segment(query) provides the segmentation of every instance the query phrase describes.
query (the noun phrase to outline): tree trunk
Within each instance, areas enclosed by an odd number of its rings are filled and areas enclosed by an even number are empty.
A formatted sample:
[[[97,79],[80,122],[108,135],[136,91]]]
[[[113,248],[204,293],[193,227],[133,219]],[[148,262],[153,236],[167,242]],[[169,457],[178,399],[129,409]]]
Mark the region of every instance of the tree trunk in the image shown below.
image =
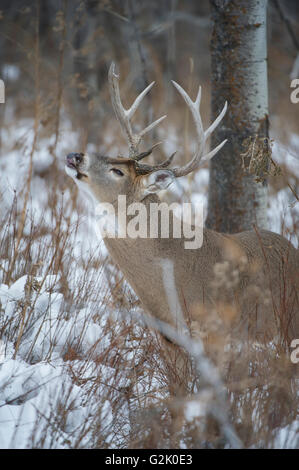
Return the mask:
[[[218,231],[234,233],[252,229],[254,224],[259,228],[267,228],[267,181],[257,182],[254,175],[243,169],[241,153],[245,152],[244,139],[268,136],[268,109],[266,20],[267,0],[210,0],[214,24],[211,42],[212,70],[212,119],[219,114],[225,101],[228,100],[228,111],[221,124],[213,134],[212,148],[227,137],[228,141],[220,152],[211,160],[207,227]]]

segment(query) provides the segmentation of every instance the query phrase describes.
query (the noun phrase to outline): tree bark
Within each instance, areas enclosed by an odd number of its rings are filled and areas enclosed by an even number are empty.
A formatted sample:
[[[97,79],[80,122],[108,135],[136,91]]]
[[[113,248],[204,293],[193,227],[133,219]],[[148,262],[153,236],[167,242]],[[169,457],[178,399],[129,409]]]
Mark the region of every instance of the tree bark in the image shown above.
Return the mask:
[[[267,0],[210,0],[212,16],[214,23],[211,41],[212,73],[212,119],[219,114],[225,101],[228,100],[228,110],[224,119],[212,136],[212,148],[227,137],[228,141],[220,152],[211,160],[207,226],[218,231],[234,233],[252,229],[254,224],[259,228],[267,228],[267,182],[256,182],[256,177],[243,169],[241,153],[245,151],[244,144],[245,138],[268,137],[268,98],[267,75],[267,47],[266,20]]]

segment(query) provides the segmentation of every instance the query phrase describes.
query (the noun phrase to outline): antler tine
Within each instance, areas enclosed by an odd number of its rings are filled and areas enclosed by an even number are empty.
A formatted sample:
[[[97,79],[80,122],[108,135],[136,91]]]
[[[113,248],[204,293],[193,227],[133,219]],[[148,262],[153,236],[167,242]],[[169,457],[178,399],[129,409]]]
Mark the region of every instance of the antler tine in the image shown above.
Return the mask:
[[[119,86],[119,76],[115,70],[115,65],[113,62],[109,69],[108,77],[110,94],[115,114],[120,123],[121,127],[127,138],[129,145],[129,156],[134,159],[135,159],[138,154],[138,148],[143,136],[159,124],[166,116],[165,115],[153,122],[137,134],[133,133],[132,127],[130,121],[144,97],[150,90],[153,86],[155,82],[153,82],[144,89],[137,97],[129,109],[125,109],[121,102]]]
[[[172,80],[172,83],[179,92],[183,98],[190,110],[192,114],[196,127],[198,134],[204,136],[204,134],[201,116],[199,110],[201,98],[201,86],[199,86],[199,89],[195,101],[192,101],[190,97],[186,92],[179,84]]]
[[[177,152],[175,151],[174,153],[169,156],[171,157],[168,157],[168,158],[158,165],[160,169],[166,168],[171,164],[173,159],[174,159],[174,157]]]
[[[208,138],[222,120],[227,110],[227,103],[226,101],[224,107],[219,115],[206,131],[204,131],[200,112],[201,90],[200,86],[195,101],[192,101],[190,97],[180,85],[174,81],[172,81],[173,84],[178,91],[179,92],[189,108],[193,117],[198,138],[197,145],[197,149],[191,161],[183,167],[171,169],[176,177],[184,176],[195,170],[200,166],[201,162],[209,160],[223,147],[227,140],[225,140],[214,149],[204,156],[205,145]]]
[[[209,137],[216,128],[223,118],[227,110],[228,105],[226,101],[222,110],[218,117],[215,120],[205,132],[205,135],[206,139]]]
[[[135,155],[135,160],[138,161],[139,161],[146,157],[150,155],[157,146],[162,144],[162,142],[157,142],[148,150],[139,154],[136,157]]]
[[[168,167],[171,163],[176,153],[175,151],[173,154],[164,161],[159,164],[153,166],[145,164],[140,164],[136,162],[136,170],[137,174],[142,175],[144,175],[160,169],[164,169]]]

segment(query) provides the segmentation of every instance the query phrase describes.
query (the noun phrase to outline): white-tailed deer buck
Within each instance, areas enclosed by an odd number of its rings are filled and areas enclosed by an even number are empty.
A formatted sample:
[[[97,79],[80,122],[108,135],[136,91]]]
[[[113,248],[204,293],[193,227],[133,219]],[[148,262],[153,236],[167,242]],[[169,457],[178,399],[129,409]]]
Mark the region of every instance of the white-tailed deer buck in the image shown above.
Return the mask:
[[[160,237],[155,238],[105,237],[105,243],[110,254],[139,298],[145,310],[152,316],[177,328],[185,323],[190,326],[192,334],[198,334],[203,338],[206,345],[224,343],[235,340],[241,343],[252,341],[264,344],[278,338],[287,346],[292,339],[299,338],[299,310],[298,293],[299,253],[290,242],[278,234],[259,229],[230,235],[204,229],[202,247],[186,250],[184,238],[176,238],[170,234],[169,238]],[[119,195],[126,195],[126,205],[123,210],[133,203],[142,202],[150,218],[150,204],[160,202],[157,192],[168,187],[175,179],[197,170],[203,162],[213,157],[225,145],[225,141],[205,155],[206,141],[226,113],[226,104],[214,123],[204,132],[200,112],[201,88],[193,102],[177,82],[172,82],[191,111],[197,131],[197,149],[190,162],[180,168],[169,168],[173,156],[161,164],[154,166],[141,163],[141,159],[150,154],[153,148],[140,154],[139,147],[143,135],[159,123],[165,115],[137,134],[132,131],[131,119],[142,99],[152,87],[153,83],[140,94],[128,110],[123,107],[120,96],[119,78],[112,63],[109,72],[109,86],[114,110],[129,143],[129,156],[115,158],[94,154],[72,153],[66,158],[66,170],[82,190],[90,196],[95,203],[110,203],[114,208],[118,223],[123,220],[117,202]],[[174,224],[171,218],[169,224]]]

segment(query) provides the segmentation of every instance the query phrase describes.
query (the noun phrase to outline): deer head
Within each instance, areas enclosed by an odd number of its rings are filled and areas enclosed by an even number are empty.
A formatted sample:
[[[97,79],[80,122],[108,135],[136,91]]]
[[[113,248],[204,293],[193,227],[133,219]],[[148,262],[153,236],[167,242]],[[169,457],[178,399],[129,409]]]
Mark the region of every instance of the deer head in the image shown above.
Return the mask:
[[[153,145],[149,150],[139,153],[139,147],[143,136],[159,124],[167,116],[162,116],[138,133],[133,133],[131,121],[133,116],[145,95],[150,91],[154,84],[153,82],[139,94],[130,108],[126,110],[121,102],[119,86],[119,77],[116,73],[114,62],[110,67],[108,76],[110,93],[114,111],[128,142],[128,156],[115,158],[93,154],[71,153],[66,157],[66,171],[71,176],[84,192],[88,194],[96,201],[114,203],[117,199],[118,195],[123,194],[127,196],[128,200],[141,201],[148,195],[167,188],[176,178],[186,175],[198,169],[203,162],[212,158],[225,144],[225,140],[210,152],[205,154],[206,141],[225,115],[227,102],[217,118],[205,132],[203,128],[200,112],[201,88],[200,86],[195,101],[190,98],[180,85],[173,81],[172,82],[185,101],[191,112],[196,127],[197,139],[197,148],[191,161],[183,167],[169,168],[174,156],[174,153],[165,161],[157,165],[149,165],[140,162],[151,153],[158,144]]]

